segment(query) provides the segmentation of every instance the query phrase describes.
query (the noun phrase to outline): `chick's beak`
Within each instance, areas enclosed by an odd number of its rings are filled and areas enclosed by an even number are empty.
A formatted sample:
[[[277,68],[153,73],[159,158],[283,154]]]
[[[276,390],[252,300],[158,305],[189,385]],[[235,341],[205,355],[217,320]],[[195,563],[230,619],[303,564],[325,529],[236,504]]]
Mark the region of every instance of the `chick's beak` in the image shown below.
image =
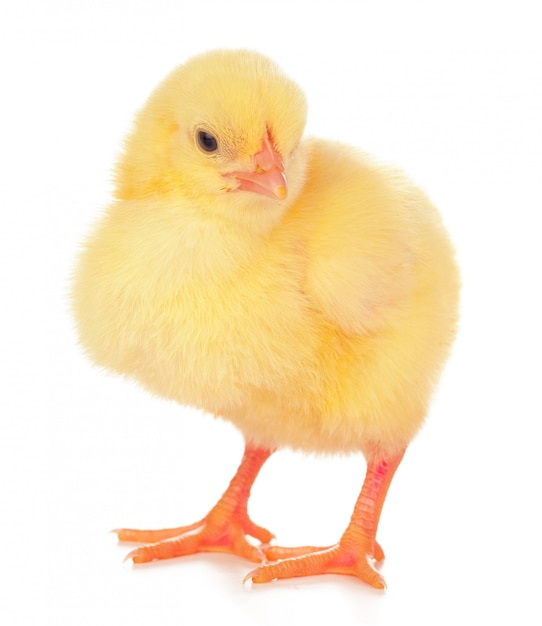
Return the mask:
[[[284,165],[280,155],[273,147],[270,136],[268,134],[263,141],[261,149],[253,156],[254,169],[251,171],[236,171],[231,174],[239,183],[237,190],[243,190],[258,193],[274,199],[284,200],[287,195],[287,183],[284,171]]]

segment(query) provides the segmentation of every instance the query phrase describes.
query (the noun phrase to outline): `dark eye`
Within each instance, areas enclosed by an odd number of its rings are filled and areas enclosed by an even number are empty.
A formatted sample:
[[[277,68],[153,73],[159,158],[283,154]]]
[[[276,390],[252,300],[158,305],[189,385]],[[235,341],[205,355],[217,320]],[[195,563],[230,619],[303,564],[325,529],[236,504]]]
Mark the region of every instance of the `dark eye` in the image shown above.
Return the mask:
[[[218,148],[218,143],[216,138],[211,134],[205,131],[197,131],[197,141],[201,149],[206,152],[210,153],[215,152]]]

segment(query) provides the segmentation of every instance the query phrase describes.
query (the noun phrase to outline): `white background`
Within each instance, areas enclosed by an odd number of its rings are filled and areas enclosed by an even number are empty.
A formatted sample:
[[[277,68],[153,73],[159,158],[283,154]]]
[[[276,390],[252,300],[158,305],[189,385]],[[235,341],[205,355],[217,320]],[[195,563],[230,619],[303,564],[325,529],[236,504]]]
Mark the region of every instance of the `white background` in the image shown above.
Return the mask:
[[[0,232],[1,240],[0,623],[5,624],[303,624],[418,624],[541,623],[540,458],[541,291],[540,216],[542,209],[542,50],[537,2],[329,2],[77,1],[3,0],[0,18]],[[110,171],[133,114],[160,79],[187,56],[216,46],[256,48],[274,58],[306,91],[310,106],[308,132],[347,141],[401,165],[424,186],[443,213],[457,248],[464,281],[461,333],[425,427],[410,448],[388,495],[379,536],[388,556],[382,570],[390,588],[380,593],[349,577],[323,576],[251,587],[240,584],[251,563],[224,555],[200,555],[135,568],[121,565],[129,546],[118,545],[108,529],[118,526],[161,527],[193,522],[207,511],[226,486],[243,452],[241,437],[230,425],[148,396],[132,384],[91,367],[78,351],[65,296],[78,243],[111,194]],[[284,545],[334,543],[344,529],[364,477],[363,458],[312,458],[281,451],[266,464],[254,489],[250,509],[253,519],[270,528]]]

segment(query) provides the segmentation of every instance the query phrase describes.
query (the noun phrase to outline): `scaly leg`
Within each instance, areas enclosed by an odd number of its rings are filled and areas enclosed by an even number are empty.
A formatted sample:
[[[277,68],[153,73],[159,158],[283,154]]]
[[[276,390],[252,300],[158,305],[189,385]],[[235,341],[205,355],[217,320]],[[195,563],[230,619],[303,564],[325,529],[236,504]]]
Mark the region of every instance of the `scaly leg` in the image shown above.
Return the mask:
[[[274,537],[269,531],[253,523],[248,517],[247,504],[251,488],[257,475],[263,464],[273,451],[247,444],[241,464],[229,486],[217,504],[203,520],[188,526],[159,530],[145,530],[123,529],[115,530],[120,541],[138,542],[150,544],[136,549],[128,554],[125,560],[131,559],[135,563],[142,563],[159,559],[164,559],[202,552],[224,552],[236,554],[255,562],[263,561],[265,557],[263,551],[248,542],[246,536],[250,535],[266,545]]]
[[[392,478],[404,455],[404,451],[393,457],[368,461],[366,477],[349,524],[338,544],[327,548],[304,547],[300,548],[289,548],[271,547],[266,550],[266,558],[277,562],[262,565],[249,573],[245,579],[258,583],[279,579],[330,573],[354,575],[376,588],[382,589],[386,587],[384,579],[374,567],[374,561],[382,559],[384,555],[382,549],[376,541],[376,533],[383,504]]]

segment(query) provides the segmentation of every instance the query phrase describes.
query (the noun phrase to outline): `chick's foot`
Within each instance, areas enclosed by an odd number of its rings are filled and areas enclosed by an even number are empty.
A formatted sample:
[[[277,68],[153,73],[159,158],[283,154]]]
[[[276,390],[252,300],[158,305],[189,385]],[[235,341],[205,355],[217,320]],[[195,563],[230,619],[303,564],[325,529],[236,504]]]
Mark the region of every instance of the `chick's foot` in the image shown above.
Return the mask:
[[[303,548],[273,548],[266,551],[267,558],[280,559],[275,562],[262,565],[251,572],[245,577],[245,581],[250,580],[255,583],[263,583],[278,579],[309,576],[321,574],[334,574],[353,575],[372,586],[383,590],[386,586],[384,579],[378,571],[374,568],[375,552],[369,545],[353,547],[340,543],[336,545],[326,548],[307,547]]]
[[[204,519],[192,525],[176,528],[148,531],[144,530],[120,529],[115,531],[120,541],[139,542],[148,544],[134,550],[127,555],[125,561],[130,559],[135,563],[142,563],[155,560],[172,558],[202,552],[221,552],[234,554],[255,562],[260,562],[264,560],[264,552],[258,547],[253,545],[248,541],[247,536],[252,536],[264,544],[269,543],[274,536],[265,529],[256,525],[245,515],[235,514],[229,515],[218,505]]]
[[[267,544],[275,537],[268,530],[253,523],[247,514],[247,505],[250,489],[261,467],[273,451],[247,445],[243,459],[237,472],[223,496],[207,516],[197,523],[182,527],[156,530],[119,529],[115,531],[120,541],[148,543],[129,553],[125,560],[131,559],[135,563],[142,563],[160,559],[165,559],[202,552],[219,552],[235,554],[255,562],[262,562],[265,557],[263,550],[248,541],[247,536],[255,538],[263,544]]]
[[[317,548],[310,546],[294,548],[269,547],[266,551],[266,558],[276,562],[266,563],[251,572],[244,578],[257,584],[278,579],[325,574],[340,574],[353,575],[375,588],[384,589],[386,585],[383,576],[374,568],[374,562],[384,559],[383,549],[376,541],[376,533],[383,504],[393,476],[404,454],[404,450],[399,453],[386,458],[377,457],[368,459],[367,473],[350,522],[338,544],[327,548]]]

